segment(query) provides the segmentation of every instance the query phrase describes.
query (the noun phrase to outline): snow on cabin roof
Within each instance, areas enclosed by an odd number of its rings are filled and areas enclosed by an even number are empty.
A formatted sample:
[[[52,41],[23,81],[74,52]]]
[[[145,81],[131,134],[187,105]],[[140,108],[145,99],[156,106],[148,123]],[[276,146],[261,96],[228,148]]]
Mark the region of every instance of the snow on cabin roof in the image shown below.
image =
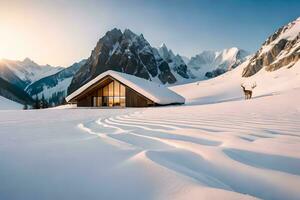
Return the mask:
[[[186,101],[183,97],[176,93],[170,90],[166,87],[157,83],[141,78],[131,75],[124,73],[123,73],[110,70],[99,75],[78,89],[68,96],[66,97],[66,101],[68,102],[99,81],[103,78],[107,76],[110,76],[121,82],[134,90],[139,93],[143,95],[154,102],[161,105],[166,104],[179,103],[183,103]]]

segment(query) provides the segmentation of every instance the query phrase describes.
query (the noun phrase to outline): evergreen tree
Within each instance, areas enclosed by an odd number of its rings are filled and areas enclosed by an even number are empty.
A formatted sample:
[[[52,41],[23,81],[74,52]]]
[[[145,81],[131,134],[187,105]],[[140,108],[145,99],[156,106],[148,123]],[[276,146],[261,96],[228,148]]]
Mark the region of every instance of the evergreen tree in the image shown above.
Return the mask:
[[[23,109],[26,110],[28,109],[28,105],[26,104],[25,103]]]
[[[40,102],[37,95],[36,94],[34,106],[33,108],[36,109],[40,109]]]
[[[41,101],[41,108],[48,108],[48,103],[45,98],[43,93]]]

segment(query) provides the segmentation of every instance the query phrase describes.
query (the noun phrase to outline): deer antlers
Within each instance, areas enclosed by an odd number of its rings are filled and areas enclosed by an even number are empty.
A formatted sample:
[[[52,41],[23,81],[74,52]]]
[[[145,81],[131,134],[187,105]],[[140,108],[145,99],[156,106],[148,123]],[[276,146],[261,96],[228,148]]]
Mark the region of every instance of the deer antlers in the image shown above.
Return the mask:
[[[244,91],[245,87],[243,83],[242,82],[241,86],[243,89]]]
[[[253,89],[257,86],[256,82],[254,82],[251,87]],[[244,88],[245,88],[244,83],[241,83],[241,87]]]

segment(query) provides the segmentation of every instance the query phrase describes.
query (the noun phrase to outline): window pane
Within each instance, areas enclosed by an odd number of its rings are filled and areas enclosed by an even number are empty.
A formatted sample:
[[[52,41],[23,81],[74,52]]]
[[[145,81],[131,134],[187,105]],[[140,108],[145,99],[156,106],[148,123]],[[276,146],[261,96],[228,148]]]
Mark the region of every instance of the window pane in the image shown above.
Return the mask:
[[[108,97],[103,97],[102,107],[103,106],[108,106]]]
[[[108,96],[109,95],[108,92],[108,85],[104,87],[103,90],[103,96]]]
[[[120,97],[120,106],[125,107],[126,106],[126,102],[125,99],[126,101],[125,97]]]
[[[109,102],[109,107],[112,107],[113,105],[113,97],[109,97],[109,101],[108,104]]]
[[[120,96],[125,97],[126,96],[125,93],[125,86],[121,84],[120,85]]]
[[[108,85],[109,89],[109,96],[112,97],[113,97],[113,82],[112,82]]]
[[[116,81],[114,81],[114,96],[118,96],[116,97],[120,96],[120,83]]]
[[[102,97],[97,97],[97,105],[98,107],[102,106]]]
[[[120,106],[120,97],[114,97],[114,106]]]

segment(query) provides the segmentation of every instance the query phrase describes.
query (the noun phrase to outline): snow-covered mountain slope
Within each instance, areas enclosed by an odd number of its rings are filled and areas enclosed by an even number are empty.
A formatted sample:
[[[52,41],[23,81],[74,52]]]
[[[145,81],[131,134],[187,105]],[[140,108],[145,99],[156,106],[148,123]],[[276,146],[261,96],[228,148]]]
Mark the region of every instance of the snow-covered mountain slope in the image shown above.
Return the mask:
[[[29,85],[25,88],[25,91],[34,98],[36,96],[38,96],[38,98],[42,98],[43,95],[50,105],[58,105],[64,102],[64,98],[65,98],[67,94],[67,90],[72,80],[74,75],[80,68],[82,66],[86,63],[86,60],[83,60],[70,66],[60,71],[55,74],[45,77]]]
[[[16,102],[8,99],[2,96],[0,96],[0,110],[18,110],[23,109],[24,106],[23,105]]]
[[[28,83],[27,83],[19,78],[12,70],[9,70],[11,69],[5,66],[7,65],[4,65],[2,60],[0,60],[0,78],[1,78],[6,81],[22,89],[25,88]]]
[[[0,96],[2,96],[6,98],[24,105],[32,105],[33,103],[33,101],[31,97],[19,87],[5,80],[0,77]]]
[[[279,29],[272,35],[268,38],[262,46],[251,59],[249,63],[245,68],[243,72],[243,77],[248,77],[253,75],[262,69],[269,71],[273,71],[278,69],[284,66],[293,67],[298,60],[300,60],[300,16],[298,19],[284,26]]]
[[[248,57],[246,61],[233,70],[223,75],[211,80],[171,87],[175,91],[185,97],[188,101],[198,103],[209,103],[214,102],[234,100],[243,98],[243,93],[240,86],[243,82],[247,88],[251,90],[251,85],[256,83],[257,87],[253,91],[253,96],[256,97],[267,95],[273,95],[279,93],[285,92],[289,90],[293,90],[300,87],[300,17],[298,19],[284,26],[270,36],[258,51],[252,57]],[[213,54],[206,53],[204,57],[208,60],[213,59]]]
[[[198,80],[204,80],[202,79],[212,78],[222,74],[236,67],[244,61],[246,60],[246,58],[249,54],[245,51],[244,50],[233,47],[234,48],[225,49],[221,51],[213,52],[215,51],[204,51],[201,53],[191,58],[187,65],[188,65],[188,69],[191,71],[192,75],[193,73]]]
[[[189,63],[190,59],[189,57],[182,55],[180,55],[185,64]]]
[[[236,68],[224,74],[213,79],[182,85],[170,87],[169,88],[186,98],[187,102],[192,103],[200,104],[221,102],[222,101],[226,101],[239,100],[244,98],[244,94],[240,85],[243,84],[248,88],[245,89],[251,89],[252,84],[256,83],[257,87],[253,89],[253,98],[270,95],[274,95],[298,88],[300,88],[300,60],[291,68],[289,68],[289,65],[283,66],[278,70],[270,72],[262,70],[250,77],[242,77],[242,73],[244,69],[248,65],[250,61],[248,60]]]
[[[0,64],[0,72],[1,78],[5,79],[5,80],[14,84],[17,84],[20,88],[24,88],[29,84],[34,82],[44,77],[54,74],[63,69],[62,67],[53,67],[49,65],[44,65],[44,66],[36,64],[36,63],[28,58],[27,58],[22,61],[18,61],[3,59],[1,59]],[[20,80],[16,80],[16,76],[18,79]],[[9,70],[9,74],[7,73]]]

